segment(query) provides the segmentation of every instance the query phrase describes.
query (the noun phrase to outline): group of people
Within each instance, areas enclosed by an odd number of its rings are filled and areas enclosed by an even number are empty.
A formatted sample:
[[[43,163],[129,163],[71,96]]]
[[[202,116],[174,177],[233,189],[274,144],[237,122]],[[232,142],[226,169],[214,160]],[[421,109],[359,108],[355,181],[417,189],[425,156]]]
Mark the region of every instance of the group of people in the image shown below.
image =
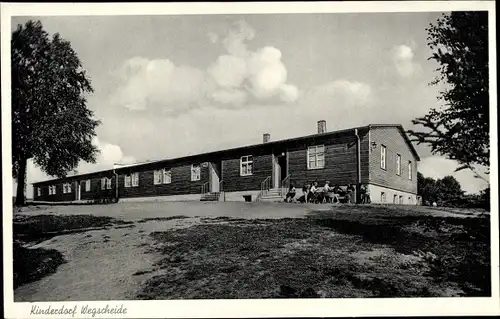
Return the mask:
[[[356,203],[356,187],[352,184],[348,184],[346,190],[342,189],[339,185],[331,186],[329,181],[327,181],[321,190],[318,186],[318,182],[316,181],[312,184],[305,184],[302,189],[303,195],[296,200],[295,201],[296,192],[297,192],[295,186],[291,183],[284,202],[294,202],[294,201],[305,203],[340,203],[341,201],[347,203]],[[370,203],[370,197],[368,189],[365,184],[360,187],[360,197],[361,203]]]

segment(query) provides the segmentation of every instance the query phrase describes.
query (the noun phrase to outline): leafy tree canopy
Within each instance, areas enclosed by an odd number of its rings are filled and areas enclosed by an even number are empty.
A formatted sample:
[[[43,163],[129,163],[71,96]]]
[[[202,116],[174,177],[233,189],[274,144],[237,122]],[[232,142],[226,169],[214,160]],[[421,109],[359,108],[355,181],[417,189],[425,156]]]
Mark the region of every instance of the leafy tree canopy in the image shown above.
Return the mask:
[[[11,45],[12,113],[12,150],[13,174],[18,182],[17,200],[20,205],[24,199],[24,189],[27,160],[31,159],[48,175],[62,177],[77,166],[80,160],[94,162],[98,151],[92,143],[92,139],[95,135],[95,128],[99,125],[99,121],[93,119],[93,112],[86,107],[86,95],[93,92],[90,81],[76,53],[71,47],[70,42],[63,40],[58,33],[50,37],[39,21],[29,21],[24,26],[19,25],[12,35]]]
[[[423,117],[413,120],[413,124],[423,126],[426,132],[409,131],[409,133],[418,144],[426,144],[430,146],[433,154],[447,155],[450,159],[458,161],[461,165],[457,170],[468,168],[474,170],[473,165],[489,166],[490,153],[489,148],[489,105],[488,38],[488,12],[476,11],[472,12],[454,12],[445,15],[427,29],[428,33],[428,46],[433,50],[433,54],[430,58],[439,64],[437,70],[439,74],[429,85],[443,84],[444,89],[440,92],[439,98],[443,103],[443,109],[433,109]]]

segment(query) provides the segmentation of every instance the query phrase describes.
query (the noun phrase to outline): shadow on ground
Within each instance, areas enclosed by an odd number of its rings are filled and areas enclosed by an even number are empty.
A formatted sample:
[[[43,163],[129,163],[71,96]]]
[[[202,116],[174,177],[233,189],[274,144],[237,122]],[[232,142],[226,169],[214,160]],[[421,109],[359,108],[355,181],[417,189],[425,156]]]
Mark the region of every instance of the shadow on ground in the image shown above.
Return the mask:
[[[295,298],[392,297],[485,296],[491,295],[490,274],[489,217],[475,218],[435,217],[396,211],[382,208],[344,209],[339,212],[330,211],[314,212],[306,219],[261,219],[253,220],[218,218],[209,223],[167,232],[156,232],[151,234],[154,240],[164,244],[158,251],[165,256],[159,264],[161,271],[148,281],[138,298],[143,299],[168,299]]]

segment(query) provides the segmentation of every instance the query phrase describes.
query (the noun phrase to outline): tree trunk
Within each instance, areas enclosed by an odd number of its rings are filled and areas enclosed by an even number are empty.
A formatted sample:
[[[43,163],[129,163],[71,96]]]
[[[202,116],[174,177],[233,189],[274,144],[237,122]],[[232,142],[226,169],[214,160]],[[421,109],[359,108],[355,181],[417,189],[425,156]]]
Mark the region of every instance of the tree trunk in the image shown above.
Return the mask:
[[[21,159],[17,179],[17,186],[16,199],[16,203],[15,201],[16,206],[23,206],[25,203],[25,192],[26,178],[27,160],[25,159]]]

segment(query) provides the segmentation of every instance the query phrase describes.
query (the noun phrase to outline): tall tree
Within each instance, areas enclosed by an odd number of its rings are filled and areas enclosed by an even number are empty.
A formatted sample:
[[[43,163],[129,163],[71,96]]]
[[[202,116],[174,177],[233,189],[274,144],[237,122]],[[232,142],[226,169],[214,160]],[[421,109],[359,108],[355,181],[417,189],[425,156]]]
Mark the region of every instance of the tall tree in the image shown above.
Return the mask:
[[[56,34],[51,37],[43,29],[42,24],[38,21],[28,21],[24,26],[19,25],[12,35],[11,44],[12,113],[12,152],[13,174],[17,181],[16,205],[24,204],[24,192],[26,177],[27,160],[31,159],[46,173],[51,176],[63,177],[77,166],[80,160],[94,163],[98,150],[91,142],[95,134],[95,128],[99,125],[99,121],[93,119],[93,112],[87,108],[86,95],[93,92],[90,81],[82,67],[82,63],[69,43]]]
[[[462,165],[456,171],[468,168],[474,171],[474,165],[489,166],[490,151],[489,146],[489,97],[488,32],[488,12],[474,11],[476,12],[454,12],[444,15],[428,28],[428,45],[434,54],[429,58],[439,63],[437,70],[439,74],[429,85],[442,84],[444,88],[440,93],[439,99],[443,102],[443,107],[437,110],[433,109],[423,117],[413,120],[413,124],[424,126],[424,132],[409,131],[409,133],[418,144],[426,144],[430,146],[433,154],[439,153],[457,161]]]

